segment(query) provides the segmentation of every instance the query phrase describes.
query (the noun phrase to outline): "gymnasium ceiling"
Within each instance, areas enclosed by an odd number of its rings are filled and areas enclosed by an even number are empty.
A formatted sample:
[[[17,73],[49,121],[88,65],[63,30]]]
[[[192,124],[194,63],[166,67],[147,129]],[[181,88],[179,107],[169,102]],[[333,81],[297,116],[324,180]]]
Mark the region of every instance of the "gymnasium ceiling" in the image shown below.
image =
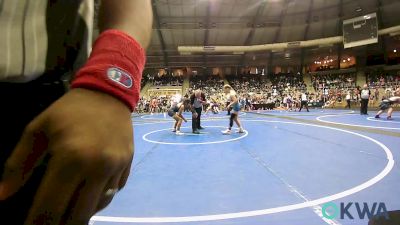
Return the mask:
[[[206,55],[200,54],[182,55],[177,51],[177,47],[183,45],[211,46],[216,45],[250,45],[307,40],[342,35],[341,26],[343,20],[374,12],[378,12],[379,25],[380,29],[400,24],[400,0],[395,0],[153,0],[154,22],[152,40],[148,52],[147,68],[181,67],[190,66],[208,67],[219,66],[242,66],[266,64],[270,57],[274,57],[274,62],[279,63],[280,59],[287,58],[288,54],[292,60],[300,58],[300,50],[291,50],[287,52],[274,52],[248,53],[244,55]],[[309,49],[307,55],[309,61],[313,61],[312,55],[325,54],[335,54],[338,46],[329,46],[324,49]],[[370,47],[376,50],[382,49],[382,44]],[[391,45],[393,41],[388,37],[386,45]]]

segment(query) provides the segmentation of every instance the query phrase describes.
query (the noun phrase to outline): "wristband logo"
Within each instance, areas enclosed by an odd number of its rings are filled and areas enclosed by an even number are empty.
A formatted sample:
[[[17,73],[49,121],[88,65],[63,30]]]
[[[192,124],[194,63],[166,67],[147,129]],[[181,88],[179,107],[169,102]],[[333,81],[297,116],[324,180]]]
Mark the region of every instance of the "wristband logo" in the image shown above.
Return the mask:
[[[114,82],[119,83],[117,84],[121,85],[126,88],[131,88],[133,84],[132,78],[129,74],[125,72],[120,69],[116,68],[109,68],[107,72],[107,74],[108,78]]]

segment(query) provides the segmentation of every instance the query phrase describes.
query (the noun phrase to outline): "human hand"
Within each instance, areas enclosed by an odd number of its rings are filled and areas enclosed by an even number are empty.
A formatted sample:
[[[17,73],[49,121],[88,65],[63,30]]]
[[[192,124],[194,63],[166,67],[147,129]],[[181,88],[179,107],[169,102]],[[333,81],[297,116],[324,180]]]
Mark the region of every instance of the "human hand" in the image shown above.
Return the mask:
[[[3,178],[0,184],[0,200],[6,199],[14,194],[26,183],[36,166],[42,163],[45,156],[50,156],[46,172],[36,193],[27,218],[24,224],[56,224],[87,224],[92,215],[109,204],[115,192],[124,186],[128,177],[133,156],[133,132],[129,108],[124,103],[109,95],[99,92],[83,89],[73,89],[57,101],[32,121],[26,128],[19,142],[6,163]]]

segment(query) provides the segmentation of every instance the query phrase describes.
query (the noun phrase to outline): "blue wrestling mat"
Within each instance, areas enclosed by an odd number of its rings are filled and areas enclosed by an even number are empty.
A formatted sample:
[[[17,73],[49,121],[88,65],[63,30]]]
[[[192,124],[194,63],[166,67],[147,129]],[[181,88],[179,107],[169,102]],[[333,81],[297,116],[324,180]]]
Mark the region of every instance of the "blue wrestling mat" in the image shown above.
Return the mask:
[[[356,202],[372,205],[377,202],[384,203],[388,210],[400,210],[400,202],[397,196],[400,189],[400,167],[396,162],[400,157],[400,138],[396,135],[400,126],[400,115],[395,113],[393,123],[372,119],[372,114],[368,116],[361,116],[347,110],[312,110],[308,113],[269,111],[241,114],[240,118],[246,132],[242,134],[222,135],[220,131],[225,130],[229,122],[225,111],[220,114],[203,117],[202,124],[205,128],[200,135],[191,134],[191,122],[183,124],[184,135],[178,136],[171,132],[174,120],[162,114],[136,116],[133,120],[135,135],[135,156],[131,174],[125,188],[117,194],[110,206],[92,218],[91,225],[143,225],[147,224],[186,225],[283,225],[368,224],[368,218],[359,218],[355,205],[348,210],[355,218],[339,218],[327,219],[322,212],[327,203],[339,205],[343,203]],[[353,130],[351,126],[359,126],[378,127],[372,132]],[[334,123],[347,123],[349,128],[336,127]],[[285,118],[266,117],[265,115],[284,115]],[[302,118],[303,122],[287,119],[291,116],[296,119]],[[190,118],[191,113],[185,113],[186,118]],[[380,129],[391,134],[379,133]]]

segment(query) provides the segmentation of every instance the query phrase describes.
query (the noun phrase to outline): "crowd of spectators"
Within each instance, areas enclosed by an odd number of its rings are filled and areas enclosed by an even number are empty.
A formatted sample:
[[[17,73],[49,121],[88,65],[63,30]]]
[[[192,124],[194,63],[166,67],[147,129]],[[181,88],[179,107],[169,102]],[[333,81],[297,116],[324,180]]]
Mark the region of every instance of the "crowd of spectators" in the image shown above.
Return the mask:
[[[192,94],[195,89],[201,89],[205,94],[209,102],[209,105],[214,104],[223,104],[224,100],[223,88],[224,82],[220,77],[208,76],[198,76],[190,78],[190,87],[183,91],[183,97],[188,97]],[[176,96],[148,96],[147,98],[143,97],[138,102],[136,110],[139,113],[150,113],[167,112],[171,105],[172,99]],[[183,80],[179,78],[178,80],[175,78],[163,80],[165,77],[159,78],[154,78],[154,79],[150,77],[149,80],[156,86],[183,86]]]
[[[153,86],[182,86],[183,84],[183,78],[179,76],[164,75],[162,76],[149,76],[148,81],[152,82]]]
[[[322,75],[311,75],[311,83],[314,90],[309,92],[301,74],[282,74],[274,76],[248,75],[227,77],[229,83],[237,93],[242,107],[246,110],[252,110],[258,105],[272,104],[277,108],[281,108],[291,110],[299,106],[301,101],[300,96],[304,93],[307,95],[309,104],[316,106],[331,107],[335,107],[337,103],[341,103],[349,100],[355,104],[359,104],[360,98],[360,88],[356,84],[356,74]],[[209,105],[218,104],[220,108],[224,108],[226,103],[223,91],[224,80],[217,76],[198,76],[190,78],[190,84],[189,88],[183,91],[183,96],[188,97],[195,89],[201,89],[207,97]],[[366,78],[370,87],[371,92],[370,101],[371,105],[391,96],[396,87],[400,86],[400,72],[394,75],[385,74],[379,75],[369,74]],[[152,96],[147,99],[142,98],[138,105],[139,111],[144,112],[166,112],[170,106],[172,96],[156,97],[158,96]],[[177,78],[163,78],[154,79],[154,82],[162,86],[169,86],[175,81],[181,84],[182,80],[173,80]],[[147,80],[152,81],[150,76]]]
[[[398,85],[400,85],[400,71],[392,73],[386,73],[382,71],[375,71],[377,72],[372,72],[366,73],[367,84],[371,87],[385,88],[389,88]]]
[[[141,113],[154,113],[167,112],[168,110],[171,106],[172,101],[171,100],[173,96],[151,96],[148,98],[142,97],[138,102],[135,111],[140,114]]]
[[[232,78],[228,79],[228,80],[230,84],[236,92],[241,93],[262,94],[267,90],[270,88],[270,84],[268,80],[262,76],[255,76],[251,77]]]
[[[185,94],[190,95],[193,90],[200,89],[204,92],[207,97],[218,101],[222,101],[224,80],[222,79],[218,76],[205,76],[207,77],[199,76],[195,76],[197,77],[192,77],[190,80],[190,88],[187,90],[185,90]]]
[[[279,74],[275,75],[270,78],[274,88],[281,92],[288,91],[286,90],[290,89],[294,91],[304,91],[307,89],[307,85],[305,83],[303,79],[303,76],[299,73],[295,74]]]
[[[250,110],[253,104],[264,104],[267,100],[271,93],[271,84],[269,80],[264,76],[257,75],[248,76],[230,77],[228,79],[229,83],[232,87],[238,94],[241,101],[241,105],[247,109],[245,110]]]
[[[337,88],[342,89],[352,89],[356,88],[356,74],[350,73],[352,74],[329,74],[323,75],[311,74],[311,80],[315,91],[319,91],[325,89],[333,89]]]
[[[247,110],[255,109],[262,105],[262,109],[271,108],[266,105],[273,105],[279,107],[287,103],[287,101],[299,101],[301,93],[305,93],[307,89],[306,85],[301,74],[277,74],[272,77],[260,76],[245,77],[229,79],[231,85],[239,95],[241,100],[242,106]]]

